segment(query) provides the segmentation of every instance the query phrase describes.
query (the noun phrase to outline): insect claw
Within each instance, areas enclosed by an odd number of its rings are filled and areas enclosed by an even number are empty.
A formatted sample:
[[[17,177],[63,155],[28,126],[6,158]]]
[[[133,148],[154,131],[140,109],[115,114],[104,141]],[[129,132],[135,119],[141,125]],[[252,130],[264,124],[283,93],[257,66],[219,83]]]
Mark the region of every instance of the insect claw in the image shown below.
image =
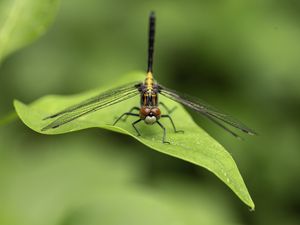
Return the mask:
[[[184,133],[184,130],[176,130],[175,133]]]

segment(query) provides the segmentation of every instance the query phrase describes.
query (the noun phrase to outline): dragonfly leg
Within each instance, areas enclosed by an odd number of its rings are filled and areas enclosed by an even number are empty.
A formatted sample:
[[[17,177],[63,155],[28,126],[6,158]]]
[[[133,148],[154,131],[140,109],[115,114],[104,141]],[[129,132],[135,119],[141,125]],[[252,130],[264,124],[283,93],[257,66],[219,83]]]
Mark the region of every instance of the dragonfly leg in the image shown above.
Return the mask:
[[[169,118],[170,121],[173,127],[175,133],[184,133],[184,131],[182,130],[177,130],[173,121],[173,120],[170,115],[161,115],[162,118]]]
[[[163,137],[162,142],[168,144],[170,144],[170,142],[165,141],[166,133],[166,128],[158,121],[157,120],[158,125],[163,129]]]
[[[132,123],[133,128],[136,130],[137,134],[137,136],[141,136],[140,132],[138,130],[135,125],[135,124],[139,123],[142,119],[138,119],[138,120]]]
[[[138,107],[133,107],[127,112],[131,113],[135,110],[138,110],[139,112],[140,108]],[[129,115],[125,115],[123,119],[122,120],[124,123],[126,121]]]
[[[170,114],[178,107],[176,106],[175,106],[171,109],[168,108],[163,102],[159,102],[159,106],[160,105],[166,110],[168,114]]]
[[[117,118],[113,124],[113,126],[120,120],[125,116],[130,116],[128,115],[133,116],[138,116],[140,115],[135,113],[129,112],[125,112],[127,113],[123,113],[121,116]]]

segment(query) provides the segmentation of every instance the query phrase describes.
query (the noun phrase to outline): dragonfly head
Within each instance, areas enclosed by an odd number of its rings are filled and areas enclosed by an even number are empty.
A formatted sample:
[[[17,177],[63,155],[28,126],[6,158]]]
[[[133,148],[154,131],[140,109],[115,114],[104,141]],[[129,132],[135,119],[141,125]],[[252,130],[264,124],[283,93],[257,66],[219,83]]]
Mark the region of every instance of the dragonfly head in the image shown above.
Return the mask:
[[[152,107],[142,106],[140,110],[140,118],[146,122],[144,123],[151,125],[158,121],[160,117],[161,113],[159,108],[157,107]]]

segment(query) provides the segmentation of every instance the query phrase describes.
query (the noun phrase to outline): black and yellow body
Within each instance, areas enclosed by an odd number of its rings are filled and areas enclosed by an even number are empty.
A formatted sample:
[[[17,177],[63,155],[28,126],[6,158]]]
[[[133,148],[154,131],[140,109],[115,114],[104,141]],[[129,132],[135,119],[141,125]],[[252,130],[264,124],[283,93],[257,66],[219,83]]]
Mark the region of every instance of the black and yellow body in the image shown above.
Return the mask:
[[[160,110],[159,105],[162,105],[166,110],[169,114],[172,111],[167,108],[164,104],[158,101],[158,97],[159,91],[158,86],[155,81],[153,77],[152,69],[153,63],[154,44],[155,24],[155,16],[152,11],[149,18],[149,35],[148,58],[148,67],[146,77],[144,81],[138,88],[140,95],[140,107],[133,107],[130,111],[123,114],[115,121],[114,125],[121,119],[125,116],[125,120],[129,116],[138,116],[139,118],[138,120],[132,123],[132,125],[136,131],[138,135],[141,135],[135,125],[141,121],[143,121],[149,125],[158,124],[162,128],[164,132],[163,137],[163,143],[170,143],[165,141],[166,131],[165,127],[159,122],[159,119],[164,117],[169,119],[172,125],[175,132],[183,132],[176,130],[174,123],[172,119],[168,114],[162,115]],[[136,109],[140,113],[133,113]]]
[[[146,78],[144,82],[141,86],[140,91],[141,95],[140,110],[139,114],[141,119],[145,121],[146,124],[153,124],[159,120],[161,115],[161,112],[158,106],[158,89],[153,78],[152,72],[148,72]]]
[[[153,124],[159,120],[161,115],[160,109],[158,107],[158,88],[153,77],[152,69],[153,63],[154,44],[155,28],[155,16],[153,12],[150,14],[149,21],[149,34],[148,57],[148,63],[147,74],[143,84],[141,86],[139,92],[140,90],[141,95],[140,110],[139,114],[141,119],[145,121],[146,124]]]

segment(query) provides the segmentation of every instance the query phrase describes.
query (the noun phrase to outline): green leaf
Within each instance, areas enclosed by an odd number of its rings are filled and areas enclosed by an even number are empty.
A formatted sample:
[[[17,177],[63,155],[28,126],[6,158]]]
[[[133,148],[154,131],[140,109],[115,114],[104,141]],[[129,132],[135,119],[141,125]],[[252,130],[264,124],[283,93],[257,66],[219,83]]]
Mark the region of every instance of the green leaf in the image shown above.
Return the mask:
[[[2,0],[0,3],[0,61],[2,61],[6,56],[20,48],[30,43],[37,38],[43,34],[47,29],[56,14],[60,0]]]
[[[171,108],[176,106],[178,108],[172,113],[172,117],[178,129],[182,130],[186,133],[174,133],[171,125],[169,121],[162,118],[161,121],[165,126],[167,130],[167,140],[171,144],[162,144],[162,131],[160,127],[156,125],[150,126],[140,122],[137,126],[142,135],[136,137],[136,133],[131,124],[137,118],[130,118],[125,122],[120,122],[115,126],[111,126],[118,116],[127,111],[132,107],[139,105],[139,97],[133,98],[77,119],[58,128],[49,130],[42,132],[41,129],[50,123],[51,120],[42,120],[47,116],[60,110],[66,107],[98,94],[106,90],[125,83],[143,80],[145,73],[136,72],[127,75],[111,86],[71,96],[45,96],[29,105],[25,105],[19,101],[15,100],[14,104],[18,115],[26,125],[37,132],[45,134],[60,134],[83,129],[94,127],[102,128],[122,133],[131,136],[149,147],[158,151],[187,161],[203,167],[212,172],[234,191],[239,198],[252,209],[254,209],[254,205],[237,167],[231,155],[215,140],[210,136],[193,121],[191,117],[182,106],[172,101],[161,96],[160,100]]]

